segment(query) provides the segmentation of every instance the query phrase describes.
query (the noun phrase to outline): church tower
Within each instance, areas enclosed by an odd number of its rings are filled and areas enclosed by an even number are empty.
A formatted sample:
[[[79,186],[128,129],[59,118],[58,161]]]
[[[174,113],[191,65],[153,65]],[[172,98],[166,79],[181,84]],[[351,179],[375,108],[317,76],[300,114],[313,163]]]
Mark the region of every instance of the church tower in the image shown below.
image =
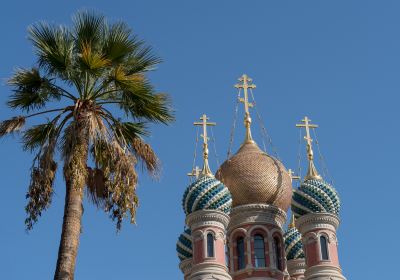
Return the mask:
[[[305,262],[305,257],[303,249],[302,238],[301,234],[297,229],[295,225],[295,219],[293,214],[292,218],[288,228],[284,235],[285,245],[285,250],[287,262],[287,270],[289,275],[288,280],[303,280],[306,267]]]
[[[208,122],[208,117],[204,114],[201,118],[202,122],[197,122],[193,124],[203,126],[203,155],[204,163],[203,168],[197,179],[188,187],[184,193],[182,203],[183,208],[186,215],[186,223],[190,230],[186,232],[190,236],[185,236],[190,246],[184,246],[191,249],[191,254],[184,255],[180,266],[185,276],[185,280],[204,280],[208,279],[231,280],[226,263],[225,254],[226,229],[228,225],[232,201],[230,192],[222,183],[215,178],[210,169],[208,161],[208,145],[207,126],[216,124]],[[177,246],[178,256],[180,256],[182,246],[180,237]]]
[[[306,116],[301,123],[295,126],[305,128],[306,132],[307,153],[309,166],[307,174],[299,188],[294,191],[292,206],[292,211],[297,219],[295,224],[302,236],[302,240],[306,261],[306,265],[305,280],[323,280],[327,279],[336,280],[344,280],[339,263],[338,256],[336,231],[340,222],[339,218],[340,204],[339,196],[333,186],[324,181],[318,173],[313,161],[312,139],[310,135],[310,128],[318,127],[310,122]]]
[[[292,191],[291,179],[288,172],[280,161],[260,149],[252,137],[251,130],[251,119],[249,110],[253,105],[249,100],[249,93],[255,86],[247,75],[243,75],[236,86],[239,90],[243,90],[243,98],[239,99],[244,105],[245,112],[244,123],[246,133],[244,141],[236,154],[226,160],[216,173],[216,177],[227,186],[232,195],[233,207],[231,212],[227,235],[229,263],[229,271],[234,280],[254,279],[263,280],[272,279],[283,280],[286,269],[283,234],[282,228],[286,220],[286,213],[291,203]]]

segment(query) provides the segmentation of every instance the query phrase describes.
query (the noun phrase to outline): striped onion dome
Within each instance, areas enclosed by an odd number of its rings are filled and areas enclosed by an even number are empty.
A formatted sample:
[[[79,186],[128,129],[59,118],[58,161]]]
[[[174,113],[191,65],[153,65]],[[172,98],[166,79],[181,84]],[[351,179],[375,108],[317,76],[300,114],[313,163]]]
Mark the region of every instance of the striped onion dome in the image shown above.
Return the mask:
[[[180,261],[184,261],[184,260],[192,258],[192,244],[191,231],[188,227],[179,237],[176,246],[176,250]]]
[[[292,210],[296,218],[310,213],[327,212],[333,214],[338,215],[340,210],[340,200],[338,194],[335,189],[331,185],[324,181],[320,179],[308,179],[303,182],[299,188],[294,191],[292,201]]]
[[[294,227],[292,227],[287,230],[284,235],[284,239],[285,251],[287,259],[288,260],[298,259],[305,258],[304,252],[303,249],[302,240],[301,242],[302,237],[299,231]]]
[[[212,175],[203,175],[194,182],[190,184],[184,193],[183,197],[182,204],[184,211],[187,215],[199,210],[218,210],[223,212],[229,214],[231,209],[232,204],[232,200],[231,195],[227,187],[226,187]]]

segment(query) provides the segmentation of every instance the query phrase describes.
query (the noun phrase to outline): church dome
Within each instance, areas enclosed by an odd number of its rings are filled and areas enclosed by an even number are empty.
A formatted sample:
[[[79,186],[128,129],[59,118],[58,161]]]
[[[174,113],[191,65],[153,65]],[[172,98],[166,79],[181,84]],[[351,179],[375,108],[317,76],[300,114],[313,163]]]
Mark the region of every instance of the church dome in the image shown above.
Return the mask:
[[[289,260],[305,258],[304,252],[303,250],[302,237],[299,231],[294,227],[292,227],[287,230],[284,235],[284,243],[286,256],[287,260]]]
[[[248,141],[243,144],[237,153],[223,163],[217,172],[216,177],[224,183],[229,189],[232,195],[233,206],[260,203],[273,205],[285,211],[289,208],[291,202],[292,192],[292,186],[290,176],[281,162],[265,153],[252,141]]]
[[[327,212],[333,214],[338,215],[340,210],[340,200],[338,195],[335,189],[329,184],[321,179],[308,179],[303,182],[299,188],[294,191],[292,202],[292,210],[296,217],[297,217],[311,213]]]
[[[227,187],[218,180],[212,175],[203,175],[190,185],[188,187],[184,193],[182,204],[184,211],[187,215],[199,210],[218,210],[223,212],[229,214],[231,209],[232,204],[232,200],[231,195]]]
[[[176,249],[180,261],[184,261],[184,260],[192,258],[192,253],[193,255],[192,249],[192,245],[191,230],[188,228],[180,235],[177,242]]]

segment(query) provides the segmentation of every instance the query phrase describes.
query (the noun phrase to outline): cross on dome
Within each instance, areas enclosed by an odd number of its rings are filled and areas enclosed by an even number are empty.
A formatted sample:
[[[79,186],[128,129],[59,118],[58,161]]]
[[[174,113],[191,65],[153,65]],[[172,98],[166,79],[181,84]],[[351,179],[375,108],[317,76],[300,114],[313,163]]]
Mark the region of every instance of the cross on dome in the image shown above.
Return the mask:
[[[306,134],[307,135],[303,137],[306,141],[307,145],[307,154],[309,162],[309,168],[306,176],[305,179],[321,179],[321,177],[318,173],[314,164],[313,159],[314,161],[314,156],[312,147],[312,143],[313,139],[311,137],[310,132],[310,128],[318,128],[318,125],[309,123],[312,121],[307,117],[306,115],[302,121],[302,124],[296,124],[296,127],[303,128],[305,128]]]
[[[243,99],[239,97],[239,101],[243,103],[244,104],[245,112],[244,123],[246,130],[246,135],[245,142],[254,142],[252,138],[251,131],[251,120],[252,122],[250,115],[249,108],[252,108],[254,104],[250,102],[249,103],[248,88],[252,89],[256,88],[256,85],[252,84],[252,79],[245,74],[244,74],[238,79],[241,83],[235,85],[235,88],[239,89],[243,89],[244,95]]]
[[[191,177],[195,177],[196,179],[200,176],[201,170],[197,165],[191,172],[187,173],[187,176]]]
[[[201,175],[212,176],[212,173],[209,166],[208,159],[208,153],[209,155],[208,146],[208,141],[209,139],[207,135],[207,126],[214,126],[217,124],[214,122],[208,122],[209,118],[206,114],[203,114],[201,118],[199,119],[203,121],[201,122],[194,122],[195,127],[196,126],[202,126],[203,128],[203,134],[200,135],[203,139],[203,155],[204,163],[203,168],[201,172]]]

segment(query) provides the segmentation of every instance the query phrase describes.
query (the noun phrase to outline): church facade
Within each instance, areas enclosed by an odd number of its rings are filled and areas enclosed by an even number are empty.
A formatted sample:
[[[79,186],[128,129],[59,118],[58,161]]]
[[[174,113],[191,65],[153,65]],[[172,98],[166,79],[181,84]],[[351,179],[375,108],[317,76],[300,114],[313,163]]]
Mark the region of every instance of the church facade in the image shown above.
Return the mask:
[[[314,161],[310,128],[316,127],[306,116],[297,127],[305,128],[308,162],[308,172],[297,189],[293,190],[292,183],[293,176],[280,161],[261,150],[252,138],[249,95],[247,90],[255,87],[247,76],[243,74],[237,87],[243,91],[244,97],[239,99],[244,103],[245,114],[244,123],[246,130],[245,139],[238,151],[221,165],[215,175],[211,172],[208,162],[208,147],[207,126],[212,124],[204,114],[200,122],[195,124],[203,126],[203,169],[197,174],[196,179],[184,192],[182,204],[186,217],[186,229],[179,237],[177,244],[177,251],[184,280],[209,280],[213,279],[224,280],[345,280],[339,264],[336,231],[339,225],[340,199],[335,189],[318,174]],[[287,229],[283,228],[287,219],[289,208],[291,208],[291,221]]]

